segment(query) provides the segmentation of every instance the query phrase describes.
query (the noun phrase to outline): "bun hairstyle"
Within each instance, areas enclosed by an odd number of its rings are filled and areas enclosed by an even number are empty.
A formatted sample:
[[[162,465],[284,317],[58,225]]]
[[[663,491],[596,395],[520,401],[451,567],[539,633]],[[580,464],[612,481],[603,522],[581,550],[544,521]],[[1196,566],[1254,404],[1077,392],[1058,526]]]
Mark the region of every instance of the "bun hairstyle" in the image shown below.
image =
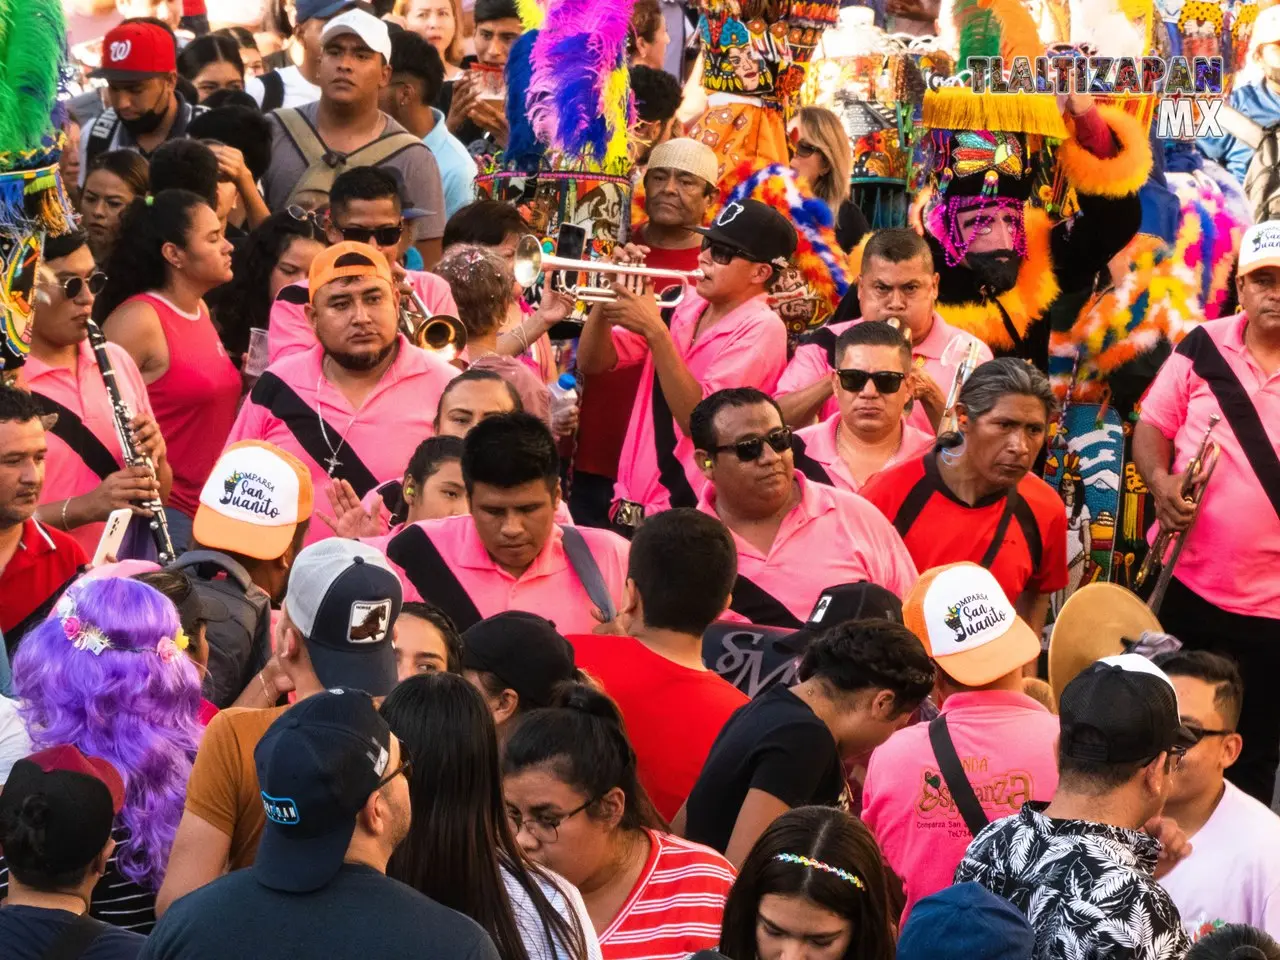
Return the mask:
[[[594,803],[614,788],[620,788],[625,796],[625,807],[619,828],[636,832],[645,828],[666,830],[667,826],[638,780],[636,755],[626,735],[622,717],[615,703],[606,695],[586,683],[567,682],[556,689],[551,706],[532,711],[525,716],[507,743],[504,754],[504,775],[512,775],[534,767],[545,766],[559,779],[588,798]]]

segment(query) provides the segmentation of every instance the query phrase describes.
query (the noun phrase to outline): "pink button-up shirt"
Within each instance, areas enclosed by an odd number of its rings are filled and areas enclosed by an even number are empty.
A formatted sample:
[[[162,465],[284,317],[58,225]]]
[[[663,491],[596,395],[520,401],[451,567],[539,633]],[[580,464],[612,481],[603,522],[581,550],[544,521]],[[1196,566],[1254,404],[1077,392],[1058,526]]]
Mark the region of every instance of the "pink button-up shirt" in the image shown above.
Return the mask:
[[[901,599],[917,579],[917,570],[901,538],[882,514],[861,496],[809,481],[797,472],[800,500],[784,519],[768,552],[764,553],[732,531],[738,553],[738,573],[775,598],[803,623],[808,617],[821,592],[829,586],[866,581],[885,587]],[[697,508],[716,517],[714,486],[706,485]],[[733,610],[726,612],[721,619],[744,621]]]
[[[941,389],[945,398],[954,379],[956,370],[962,361],[968,340],[975,339],[969,334],[947,323],[935,312],[931,329],[924,339],[912,347],[914,366],[923,368]],[[817,344],[805,343],[799,346],[779,381],[774,395],[779,396],[800,390],[828,377],[832,371],[825,348]],[[916,402],[908,419],[918,429],[933,433],[933,427],[922,404]],[[818,419],[824,420],[839,412],[838,403],[833,394],[824,404]],[[837,338],[861,319],[832,324],[826,328]],[[979,345],[979,363],[992,359],[992,351],[984,344]],[[951,345],[957,337],[963,338],[960,344]]]
[[[880,471],[874,473],[861,483],[856,480],[840,455],[837,434],[841,419],[838,412],[822,422],[796,432],[796,437],[803,441],[805,455],[822,467],[836,488],[856,493]],[[936,439],[933,432],[921,429],[905,418],[901,423],[901,442],[897,452],[890,457],[881,470],[922,455],[931,449]]]
[[[275,299],[270,310],[268,334],[268,361],[271,365],[288,356],[308,350],[317,344],[314,328],[305,315],[305,303],[294,303],[287,299]],[[406,270],[407,281],[422,300],[430,315],[441,314],[458,317],[458,310],[447,281],[429,272]],[[306,280],[293,285],[305,291],[309,288]]]
[[[318,508],[325,502],[323,489],[330,479],[328,466],[311,457],[291,428],[310,432],[318,430],[319,418],[323,417],[329,449],[339,462],[357,457],[379,483],[402,477],[417,444],[434,433],[432,424],[443,389],[458,371],[435,355],[412,347],[402,335],[397,358],[357,411],[344,395],[322,376],[322,348],[317,345],[272,365],[269,370],[297,394],[311,412],[296,423],[283,420],[261,403],[265,382],[260,380],[243,405],[228,438],[228,444],[247,439],[266,440],[295,455],[309,467],[315,488]],[[308,544],[332,535],[328,526],[314,517],[305,540]],[[369,492],[357,489],[358,496]]]
[[[1225,416],[1211,434],[1221,450],[1219,462],[1205,491],[1195,525],[1188,535],[1177,565],[1176,578],[1211,604],[1233,613],[1280,620],[1280,520]],[[1192,370],[1192,360],[1178,351],[1166,360],[1141,405],[1141,418],[1174,443],[1174,472],[1182,472],[1200,447],[1211,414],[1222,416],[1221,406],[1208,384]],[[1245,314],[1205,322],[1199,329],[1209,336],[1254,404],[1272,447],[1280,453],[1280,371],[1268,375],[1244,347]]]
[[[79,343],[75,369],[49,366],[32,354],[23,368],[25,380],[31,392],[55,401],[74,413],[115,458],[117,469],[123,469],[124,458],[114,424],[112,405],[88,338]],[[102,479],[86,465],[81,457],[53,432],[46,432],[48,451],[40,503],[50,503],[89,493],[100,485]],[[132,357],[118,344],[108,342],[106,346],[121,396],[133,415],[153,415],[145,383]],[[105,522],[93,522],[68,531],[89,556],[93,556]]]
[[[771,395],[786,364],[786,329],[763,295],[747,301],[692,339],[698,322],[708,302],[691,291],[673,314],[670,331],[677,349],[705,397],[724,388],[753,386]],[[621,455],[615,498],[640,502],[649,515],[671,507],[670,491],[661,483],[655,443],[653,403],[656,369],[644,338],[615,326],[611,334],[619,358],[615,369],[640,364],[644,366]],[[675,453],[696,496],[706,482],[694,462],[692,441],[675,425]]]
[[[470,514],[417,523],[432,542],[484,619],[509,610],[532,612],[551,620],[561,634],[589,633],[600,623],[590,614],[593,606],[563,547],[563,534],[558,523],[531,566],[517,579],[492,560],[476,530]],[[616,606],[622,605],[627,574],[629,543],[610,531],[580,526],[579,530],[591,551]],[[399,566],[389,561],[402,579],[405,601],[424,599]],[[390,537],[364,541],[384,551]]]

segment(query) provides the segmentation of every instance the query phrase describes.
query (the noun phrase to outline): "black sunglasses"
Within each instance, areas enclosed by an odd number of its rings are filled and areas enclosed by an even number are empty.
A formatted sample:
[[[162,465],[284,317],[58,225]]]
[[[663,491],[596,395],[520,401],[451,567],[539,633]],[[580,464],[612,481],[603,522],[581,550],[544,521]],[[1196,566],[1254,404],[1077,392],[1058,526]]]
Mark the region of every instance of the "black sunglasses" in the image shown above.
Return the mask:
[[[60,287],[67,300],[74,300],[78,298],[86,286],[91,294],[96,296],[102,292],[108,279],[107,274],[99,271],[86,278],[78,276],[73,276],[59,282]]]
[[[799,139],[795,145],[795,155],[800,158],[807,158],[820,151],[818,147],[803,139]]]
[[[905,378],[905,373],[886,371],[871,372],[851,368],[837,370],[841,387],[848,392],[858,393],[863,390],[868,381],[874,383],[877,392],[883,395],[897,394]]]
[[[1204,728],[1192,723],[1183,722],[1182,725],[1191,735],[1194,739],[1196,744],[1207,737],[1228,736],[1236,732],[1233,730],[1217,730]]]
[[[702,251],[708,251],[713,262],[720,265],[729,265],[734,258],[750,259],[740,249],[725,243],[705,237],[702,242]]]
[[[781,454],[791,448],[792,432],[789,428],[784,427],[772,431],[763,437],[752,438],[714,447],[709,452],[716,454],[731,450],[735,452],[739,460],[745,463],[759,459],[763,452],[765,443],[775,452]]]
[[[375,228],[353,227],[340,228],[341,235],[345,241],[369,244],[371,239],[376,239],[378,246],[392,246],[399,243],[403,234],[403,224],[388,225]]]

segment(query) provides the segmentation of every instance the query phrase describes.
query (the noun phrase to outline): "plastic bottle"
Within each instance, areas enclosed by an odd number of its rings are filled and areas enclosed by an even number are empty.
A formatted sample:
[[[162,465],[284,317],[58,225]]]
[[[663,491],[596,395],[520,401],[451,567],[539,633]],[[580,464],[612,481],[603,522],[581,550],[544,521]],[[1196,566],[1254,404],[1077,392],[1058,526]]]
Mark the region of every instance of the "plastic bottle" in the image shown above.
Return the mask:
[[[579,397],[577,389],[577,382],[575,376],[571,373],[565,372],[547,388],[551,395],[551,411],[553,416],[561,410],[577,404]]]

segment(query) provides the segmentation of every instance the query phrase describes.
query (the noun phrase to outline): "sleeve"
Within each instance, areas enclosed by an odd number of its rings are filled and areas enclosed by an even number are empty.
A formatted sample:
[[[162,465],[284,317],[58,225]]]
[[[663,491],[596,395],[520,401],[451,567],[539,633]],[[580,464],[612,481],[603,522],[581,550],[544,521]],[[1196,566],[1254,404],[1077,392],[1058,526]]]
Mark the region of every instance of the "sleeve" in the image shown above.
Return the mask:
[[[233,835],[238,816],[238,787],[243,765],[237,751],[236,735],[226,712],[221,712],[213,718],[206,730],[194,762],[187,787],[185,810],[199,817],[229,837]]]
[[[793,808],[810,803],[824,776],[825,766],[821,759],[829,754],[831,749],[831,734],[816,724],[794,723],[766,732],[757,745],[755,763],[749,787],[766,792]]]
[[[830,373],[830,367],[827,362],[825,352],[820,346],[813,344],[801,344],[781,375],[774,392],[775,396],[790,393],[812,385]]]
[[[735,387],[755,387],[770,395],[774,393],[786,365],[786,327],[771,311],[768,320],[745,328],[735,336],[717,353],[701,383],[704,398],[720,390]]]
[[[1041,565],[1039,570],[1034,572],[1030,581],[1039,593],[1050,593],[1064,588],[1068,582],[1067,557],[1067,520],[1065,511],[1059,508],[1049,511],[1047,528],[1043,536]]]
[[[443,236],[446,219],[445,199],[438,164],[430,151],[423,144],[420,149],[409,148],[402,156],[400,164],[404,176],[405,188],[412,206],[425,211],[427,215],[414,222],[414,241],[436,239]]]
[[[1177,353],[1172,353],[1162,366],[1140,404],[1140,421],[1155,427],[1166,439],[1173,440],[1186,420],[1190,396],[1190,382],[1193,374],[1191,360]]]
[[[618,359],[613,369],[617,370],[642,364],[649,353],[648,346],[643,337],[630,331],[614,326],[610,331],[612,340]]]

